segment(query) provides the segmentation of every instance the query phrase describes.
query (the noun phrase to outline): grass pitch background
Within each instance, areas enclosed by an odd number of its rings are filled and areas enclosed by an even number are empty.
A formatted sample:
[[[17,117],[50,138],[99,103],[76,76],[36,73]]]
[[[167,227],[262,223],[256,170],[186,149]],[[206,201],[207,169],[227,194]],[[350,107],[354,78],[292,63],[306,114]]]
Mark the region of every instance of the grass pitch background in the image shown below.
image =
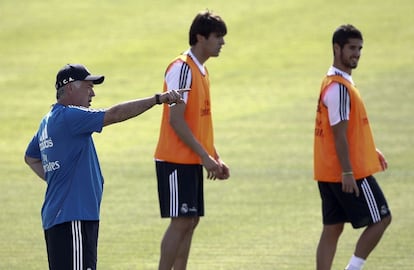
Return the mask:
[[[188,269],[313,269],[315,251],[321,228],[319,195],[312,177],[312,149],[314,112],[321,80],[332,61],[330,40],[333,31],[339,24],[352,23],[362,30],[365,40],[362,58],[353,76],[366,102],[377,145],[388,158],[390,169],[376,176],[388,198],[394,219],[384,238],[367,262],[366,269],[412,269],[414,262],[414,202],[412,198],[414,171],[413,131],[414,39],[414,5],[411,0],[384,1],[356,0],[337,3],[319,0],[311,1],[233,1],[131,1],[19,1],[3,0],[0,4],[0,59],[1,119],[0,162],[1,187],[0,200],[0,269],[47,269],[47,260],[40,220],[40,209],[46,187],[23,163],[24,151],[42,116],[55,101],[53,84],[57,70],[68,62],[83,62],[92,72],[106,75],[105,83],[95,88],[94,108],[106,107],[122,101],[151,95],[161,89],[164,70],[170,60],[188,47],[187,37],[190,24],[197,11],[207,8],[220,14],[229,26],[225,45],[219,58],[207,61],[211,77],[216,139],[216,145],[223,158],[231,167],[231,180],[224,182],[206,182],[206,214],[195,233]],[[154,167],[152,157],[157,138],[161,108],[155,108],[136,119],[109,127],[94,137],[106,183],[102,206],[98,264],[99,269],[156,269],[160,242],[168,221],[159,219]],[[347,226],[340,241],[333,269],[343,269],[352,253],[354,244],[360,232]]]

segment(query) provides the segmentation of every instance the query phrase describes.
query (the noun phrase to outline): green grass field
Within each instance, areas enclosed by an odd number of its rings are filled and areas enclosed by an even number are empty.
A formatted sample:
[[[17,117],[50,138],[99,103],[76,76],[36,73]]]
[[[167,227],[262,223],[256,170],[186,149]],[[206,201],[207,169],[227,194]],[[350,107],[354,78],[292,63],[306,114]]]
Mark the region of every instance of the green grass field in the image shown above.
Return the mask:
[[[208,8],[220,14],[226,21],[228,28],[226,43],[219,58],[207,61],[211,79],[217,148],[231,169],[231,180],[224,182],[205,182],[206,217],[202,219],[194,237],[188,269],[263,270],[283,269],[302,270],[315,269],[315,251],[321,228],[320,200],[316,185],[312,179],[312,156],[314,115],[320,82],[332,61],[330,40],[333,31],[339,24],[352,23],[361,29],[365,39],[363,55],[353,77],[365,100],[377,145],[389,160],[389,171],[376,175],[389,201],[394,219],[382,241],[368,260],[365,269],[396,270],[414,269],[414,190],[413,89],[414,83],[414,3],[410,0],[356,0],[337,2],[318,0],[277,1],[273,0],[253,1],[190,1],[76,0],[64,2],[55,0],[34,1],[22,0],[1,0],[0,5],[0,75],[1,107],[0,174],[1,182],[0,205],[0,269],[47,269],[47,260],[39,214],[46,185],[35,176],[23,162],[24,151],[41,118],[55,101],[54,81],[57,70],[68,62],[85,63],[92,72],[106,75],[105,83],[95,88],[94,108],[106,107],[125,100],[152,95],[161,89],[164,70],[170,60],[188,47],[188,28],[196,12]],[[168,222],[159,217],[153,154],[158,135],[161,108],[158,107],[133,120],[109,127],[94,137],[106,183],[102,206],[98,261],[98,269],[157,269],[159,243]],[[361,231],[354,231],[348,224],[340,241],[333,269],[343,269],[352,253],[355,241]]]

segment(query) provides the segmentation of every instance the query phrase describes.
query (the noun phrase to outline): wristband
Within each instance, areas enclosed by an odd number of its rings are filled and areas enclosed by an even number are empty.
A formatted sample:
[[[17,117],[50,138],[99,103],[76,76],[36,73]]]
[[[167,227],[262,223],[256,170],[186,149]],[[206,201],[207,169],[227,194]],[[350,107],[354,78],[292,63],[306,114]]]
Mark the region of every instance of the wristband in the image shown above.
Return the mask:
[[[160,100],[160,94],[155,94],[155,98],[156,104],[162,104],[162,102]]]
[[[342,172],[342,176],[353,175],[353,171],[349,171],[347,172]]]

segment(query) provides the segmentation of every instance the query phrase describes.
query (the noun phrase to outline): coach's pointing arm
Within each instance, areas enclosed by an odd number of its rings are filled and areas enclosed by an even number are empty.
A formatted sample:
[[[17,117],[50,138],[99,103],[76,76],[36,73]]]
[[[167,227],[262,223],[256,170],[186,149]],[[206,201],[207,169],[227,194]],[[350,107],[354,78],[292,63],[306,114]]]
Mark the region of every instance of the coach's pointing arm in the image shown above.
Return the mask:
[[[183,102],[181,93],[185,92],[190,90],[188,89],[181,89],[179,90],[172,90],[159,94],[155,95],[154,97],[150,97],[128,101],[115,105],[106,110],[104,121],[104,126],[110,125],[116,123],[121,122],[126,120],[137,116],[151,108],[156,104],[169,103],[167,104],[176,103],[181,103]]]

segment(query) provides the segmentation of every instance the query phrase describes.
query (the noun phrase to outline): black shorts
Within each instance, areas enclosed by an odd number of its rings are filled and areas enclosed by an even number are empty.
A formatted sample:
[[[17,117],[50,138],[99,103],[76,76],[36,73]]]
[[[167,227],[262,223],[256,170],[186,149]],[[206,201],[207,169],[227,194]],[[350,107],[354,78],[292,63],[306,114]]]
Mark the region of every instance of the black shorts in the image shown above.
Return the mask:
[[[383,193],[377,182],[373,176],[368,176],[368,177],[356,180],[360,192],[359,197],[356,197],[355,193],[346,193],[342,191],[342,183],[338,183],[318,182],[319,189],[322,202],[322,206],[323,224],[330,225],[341,223],[350,222],[354,228],[360,228],[380,221],[385,217],[390,215],[390,211],[387,202]]]
[[[45,237],[47,249],[49,265],[49,270],[95,270],[97,262],[97,246],[99,225],[99,221],[73,221],[56,225],[49,229],[45,230]]]
[[[178,164],[160,161],[156,161],[156,170],[158,186],[158,192],[160,211],[161,217],[185,217],[204,216],[203,168],[202,165],[195,164]]]

